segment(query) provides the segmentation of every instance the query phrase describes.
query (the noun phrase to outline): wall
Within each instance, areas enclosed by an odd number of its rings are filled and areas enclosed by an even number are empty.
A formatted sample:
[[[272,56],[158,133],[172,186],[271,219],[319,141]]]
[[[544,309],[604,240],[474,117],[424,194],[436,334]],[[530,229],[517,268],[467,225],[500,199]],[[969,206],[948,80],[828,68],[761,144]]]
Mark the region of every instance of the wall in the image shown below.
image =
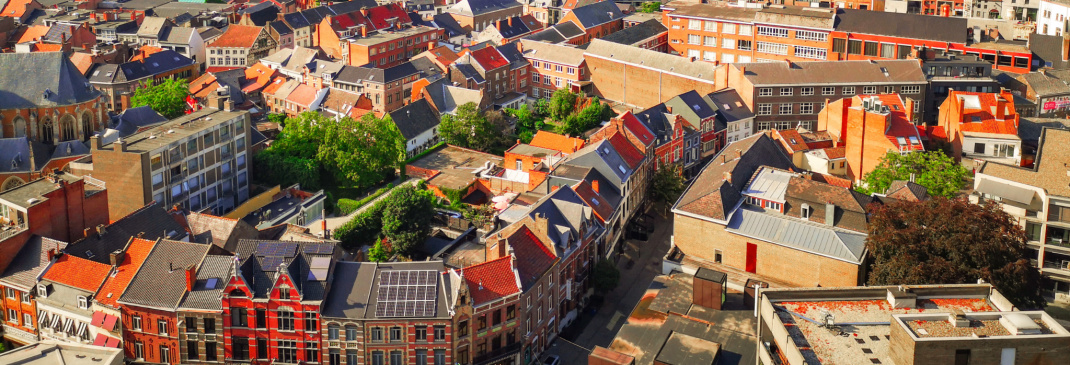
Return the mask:
[[[161,363],[161,346],[169,347],[169,364],[177,365],[180,361],[178,338],[177,320],[174,312],[168,312],[152,309],[124,305],[122,312],[123,339],[125,354],[128,359],[135,359],[135,343],[143,343],[144,353],[144,361]],[[168,336],[159,336],[158,320],[166,320]],[[134,316],[141,316],[141,331],[133,330],[132,323]]]
[[[891,350],[890,356],[895,364],[902,365],[955,364],[956,350],[970,350],[969,365],[1000,365],[1002,349],[1013,348],[1016,353],[1014,364],[1051,364],[1064,363],[1067,356],[1070,356],[1070,338],[1063,336],[1059,338],[1044,338],[1047,336],[1031,336],[1019,338],[967,338],[921,341],[915,341],[900,324],[893,322],[891,326]]]
[[[591,80],[594,84],[594,94],[602,98],[645,109],[664,102],[676,96],[692,90],[704,95],[725,88],[723,83],[705,80],[701,81],[639,65],[626,64],[621,62],[607,60],[587,54],[585,58],[591,73]],[[725,72],[725,68],[718,68],[717,73]]]
[[[116,151],[108,149],[93,150],[93,170],[82,172],[105,182],[109,190],[124,192],[120,194],[108,194],[109,217],[111,221],[115,221],[144,206],[151,201],[151,189],[149,177],[148,155]]]

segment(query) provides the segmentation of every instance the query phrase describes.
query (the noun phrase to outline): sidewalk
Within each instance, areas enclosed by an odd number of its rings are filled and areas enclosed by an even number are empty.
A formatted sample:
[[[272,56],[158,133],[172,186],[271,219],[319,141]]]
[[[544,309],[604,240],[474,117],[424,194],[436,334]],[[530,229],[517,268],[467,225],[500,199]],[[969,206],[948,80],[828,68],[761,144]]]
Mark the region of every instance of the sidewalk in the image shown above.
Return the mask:
[[[336,229],[352,219],[354,217],[372,206],[377,202],[389,195],[393,189],[393,188],[389,191],[385,192],[363,206],[347,215],[343,216],[326,218],[327,229],[332,232]],[[310,229],[310,234],[318,235],[322,233],[323,227],[323,218],[306,225],[305,227]],[[410,179],[394,187],[395,188],[406,184],[411,185],[415,184],[419,179],[411,178]]]

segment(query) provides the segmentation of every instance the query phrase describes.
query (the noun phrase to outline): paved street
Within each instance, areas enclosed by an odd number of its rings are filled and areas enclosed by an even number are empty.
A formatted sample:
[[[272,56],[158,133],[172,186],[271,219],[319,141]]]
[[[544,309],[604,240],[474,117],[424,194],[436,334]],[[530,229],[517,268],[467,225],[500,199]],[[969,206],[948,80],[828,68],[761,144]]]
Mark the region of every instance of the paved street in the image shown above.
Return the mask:
[[[608,347],[615,335],[626,321],[631,312],[647,290],[654,277],[660,274],[662,257],[669,251],[672,228],[671,214],[669,219],[662,219],[659,214],[650,213],[660,218],[655,221],[655,230],[648,242],[630,241],[623,242],[625,249],[618,264],[621,274],[620,285],[607,295],[602,306],[573,343],[559,337],[543,355],[555,354],[561,357],[561,364],[586,364],[590,349],[596,346]]]

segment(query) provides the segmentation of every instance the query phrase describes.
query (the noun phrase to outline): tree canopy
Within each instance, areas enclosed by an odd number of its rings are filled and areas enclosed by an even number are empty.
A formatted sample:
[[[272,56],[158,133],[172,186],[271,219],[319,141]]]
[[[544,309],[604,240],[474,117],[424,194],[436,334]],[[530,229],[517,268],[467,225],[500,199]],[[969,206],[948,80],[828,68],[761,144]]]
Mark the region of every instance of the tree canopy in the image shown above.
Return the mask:
[[[186,113],[187,107],[185,100],[189,93],[188,84],[173,78],[168,78],[157,84],[152,79],[142,83],[141,87],[137,88],[130,100],[132,107],[150,106],[153,110],[170,119],[176,118]]]
[[[595,266],[592,280],[595,290],[601,293],[606,293],[616,288],[619,283],[620,277],[620,273],[616,266],[609,259],[601,259]]]
[[[963,187],[969,174],[967,169],[940,151],[912,152],[904,155],[894,152],[888,152],[882,159],[879,165],[863,177],[864,184],[857,189],[864,194],[885,193],[892,182],[896,180],[910,180],[913,175],[914,182],[927,188],[929,195],[950,198],[955,196]]]
[[[503,115],[497,111],[481,111],[476,104],[469,102],[458,107],[454,115],[447,114],[443,116],[439,128],[439,134],[446,143],[491,153],[502,152],[509,146],[512,134],[509,126]]]
[[[555,90],[550,99],[549,106],[549,116],[556,121],[561,121],[563,120],[574,112],[576,103],[578,98],[578,94],[574,93],[567,89],[562,88],[562,89]]]
[[[655,13],[661,11],[661,1],[646,1],[648,2],[643,2],[637,10],[638,12],[645,13]]]
[[[391,250],[380,248],[379,254],[390,256],[394,254],[411,255],[416,248],[429,237],[431,230],[431,219],[433,218],[436,198],[431,191],[406,184],[393,189],[388,196],[380,200],[357,215],[334,231],[333,236],[342,243],[343,247],[350,249],[378,244],[384,236],[390,243]]]
[[[1015,305],[1022,308],[1041,308],[1046,303],[1040,292],[1040,272],[1027,260],[1026,233],[995,203],[989,202],[982,205],[972,204],[964,199],[949,199],[936,197],[924,202],[899,202],[875,207],[872,212],[866,245],[872,259],[872,267],[868,281],[872,285],[927,284],[947,284],[976,283],[979,278],[990,283]]]
[[[656,170],[651,180],[650,195],[655,202],[672,204],[677,200],[684,190],[686,186],[681,167],[675,163],[662,166]]]

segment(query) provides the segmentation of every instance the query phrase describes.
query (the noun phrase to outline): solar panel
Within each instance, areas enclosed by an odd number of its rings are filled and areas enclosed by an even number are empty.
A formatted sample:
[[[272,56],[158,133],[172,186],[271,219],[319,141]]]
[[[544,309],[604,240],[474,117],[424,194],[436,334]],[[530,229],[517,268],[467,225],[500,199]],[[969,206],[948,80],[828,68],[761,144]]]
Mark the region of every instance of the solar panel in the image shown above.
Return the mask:
[[[288,257],[295,256],[297,252],[298,246],[296,243],[284,242],[264,242],[258,244],[255,251],[257,256],[284,256]]]
[[[375,313],[376,317],[430,317],[435,315],[437,296],[437,286],[438,272],[434,270],[387,270],[380,273],[379,286],[377,293],[377,301]]]
[[[304,244],[303,247],[302,252],[310,254],[329,254],[333,253],[335,245],[331,244]]]
[[[325,269],[330,267],[331,257],[321,256],[312,257],[310,265],[310,268],[315,269]]]
[[[281,264],[285,261],[285,257],[273,256],[270,256],[261,258],[261,266],[264,271],[274,271]]]

